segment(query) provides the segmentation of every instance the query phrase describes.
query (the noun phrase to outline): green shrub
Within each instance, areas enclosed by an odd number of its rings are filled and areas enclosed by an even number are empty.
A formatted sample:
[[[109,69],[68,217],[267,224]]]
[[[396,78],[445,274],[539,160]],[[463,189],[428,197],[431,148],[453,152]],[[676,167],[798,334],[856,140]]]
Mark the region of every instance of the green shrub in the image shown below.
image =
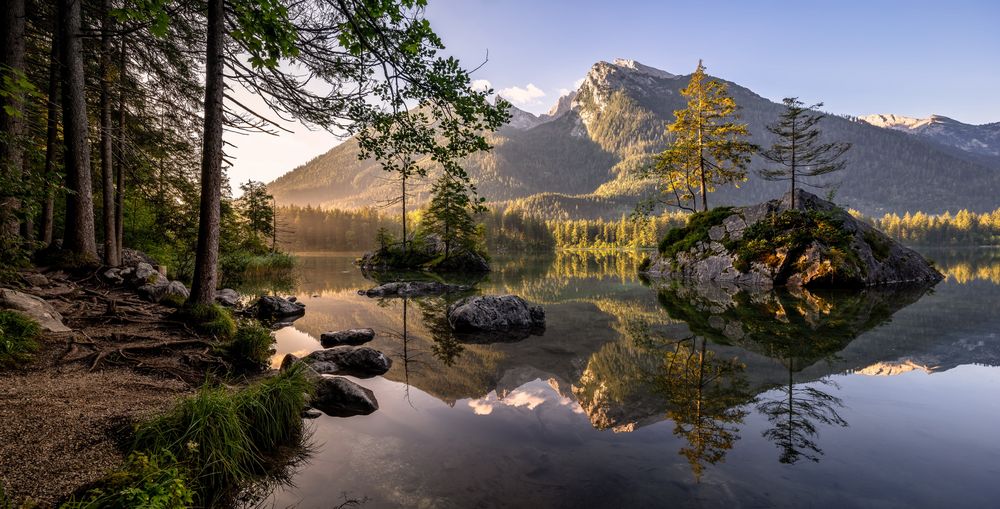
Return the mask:
[[[37,340],[41,333],[41,328],[35,321],[18,312],[3,309],[0,313],[0,367],[13,367],[30,360],[31,354],[38,350],[40,346]]]
[[[178,463],[170,453],[161,451],[156,453],[133,452],[127,459],[124,466],[110,475],[96,486],[87,490],[80,500],[72,500],[59,507],[63,509],[129,509],[133,508],[168,509],[193,506],[194,492],[191,487],[187,469]]]
[[[223,340],[229,340],[235,335],[237,327],[234,319],[230,311],[218,304],[213,304],[209,305],[197,305],[187,306],[181,309],[182,316],[191,320],[197,330],[203,333],[211,335]]]
[[[841,265],[848,260],[856,261],[856,254],[850,245],[852,238],[851,234],[842,229],[842,220],[829,212],[812,211],[787,210],[779,214],[772,215],[748,227],[739,241],[727,243],[727,248],[736,253],[734,267],[741,271],[748,271],[752,262],[761,262],[768,263],[770,257],[779,249],[784,249],[793,257],[809,246],[813,241],[818,241],[830,248],[830,253],[839,259],[833,261]]]
[[[218,500],[233,488],[248,480],[254,471],[258,470],[256,457],[253,452],[247,428],[242,421],[238,406],[238,399],[232,392],[220,387],[204,387],[194,396],[183,400],[170,412],[139,426],[136,431],[135,451],[167,451],[189,468],[197,485],[199,502],[206,506]]]
[[[269,329],[256,320],[252,319],[242,319],[237,324],[236,332],[231,341],[224,346],[225,353],[237,364],[242,368],[257,369],[262,369],[266,367],[274,350],[272,346],[275,341]]]
[[[725,219],[733,214],[733,207],[719,207],[706,212],[698,212],[689,216],[687,225],[683,227],[670,229],[658,245],[659,252],[670,259],[681,252],[687,251],[700,242],[709,240],[709,229],[722,223]]]

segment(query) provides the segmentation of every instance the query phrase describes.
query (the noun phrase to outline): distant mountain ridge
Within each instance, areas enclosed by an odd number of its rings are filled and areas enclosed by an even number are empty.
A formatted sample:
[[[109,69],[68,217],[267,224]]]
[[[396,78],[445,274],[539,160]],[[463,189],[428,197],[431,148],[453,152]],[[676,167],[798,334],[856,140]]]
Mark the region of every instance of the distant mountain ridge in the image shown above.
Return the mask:
[[[511,123],[489,136],[495,150],[468,158],[467,167],[483,197],[495,205],[553,218],[616,217],[633,211],[636,202],[650,191],[650,183],[637,180],[633,172],[652,161],[652,155],[665,148],[664,127],[686,103],[679,91],[688,83],[689,75],[675,75],[628,59],[594,64],[577,90],[561,97],[547,114],[537,115],[514,108]],[[936,116],[923,123],[889,115],[852,118],[830,115],[820,124],[827,139],[853,143],[847,169],[839,174],[836,202],[869,213],[916,211],[937,212],[967,208],[984,212],[1000,206],[1000,157],[989,150],[1000,145],[989,134],[1000,130],[1000,124],[973,126]],[[356,141],[349,140],[268,184],[279,203],[353,209],[384,202],[396,195],[396,183],[373,160],[358,161]],[[764,126],[773,123],[784,107],[734,83],[727,82],[756,143],[768,146],[772,141]],[[779,196],[787,189],[781,184],[765,181],[753,174],[739,189],[724,187],[709,197],[710,205],[755,203]],[[415,191],[414,204],[428,200],[427,187]]]

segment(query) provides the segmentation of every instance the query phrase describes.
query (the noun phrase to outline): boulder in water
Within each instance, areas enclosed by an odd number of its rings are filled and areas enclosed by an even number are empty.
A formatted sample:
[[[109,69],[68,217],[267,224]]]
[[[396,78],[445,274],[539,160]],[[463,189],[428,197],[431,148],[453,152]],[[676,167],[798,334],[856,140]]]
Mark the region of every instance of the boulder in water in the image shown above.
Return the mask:
[[[310,399],[310,406],[331,416],[344,417],[370,414],[379,408],[378,403],[373,392],[345,378],[339,377],[322,377],[316,384],[315,392]]]
[[[334,331],[322,333],[320,339],[322,346],[326,348],[345,345],[360,345],[368,342],[374,339],[375,335],[375,331],[370,328],[362,328],[360,329],[350,329],[338,331]]]
[[[520,297],[513,295],[488,295],[467,297],[452,304],[447,311],[447,318],[452,329],[457,332],[498,331],[518,329],[542,328],[545,324],[545,315],[542,307],[530,304]]]
[[[215,298],[216,302],[227,307],[237,307],[240,303],[240,296],[235,290],[226,288],[218,291]]]
[[[377,350],[367,347],[339,346],[327,349],[315,351],[303,358],[302,361],[311,366],[319,374],[340,374],[368,378],[386,373],[391,368],[392,360]]]
[[[254,315],[258,318],[263,319],[276,319],[301,315],[305,313],[305,305],[297,302],[291,302],[281,297],[275,296],[261,296],[256,303],[252,306]]]
[[[671,230],[644,271],[649,277],[769,288],[776,286],[807,287],[860,287],[898,283],[934,283],[944,277],[920,255],[891,239],[876,229],[833,204],[807,192],[796,190],[794,208],[790,192],[781,199],[741,208],[720,208],[693,216],[686,227]]]
[[[421,296],[460,292],[471,290],[472,286],[450,284],[434,281],[400,281],[394,282],[386,283],[367,290],[359,290],[358,293],[369,297],[393,297],[397,296],[402,297]]]

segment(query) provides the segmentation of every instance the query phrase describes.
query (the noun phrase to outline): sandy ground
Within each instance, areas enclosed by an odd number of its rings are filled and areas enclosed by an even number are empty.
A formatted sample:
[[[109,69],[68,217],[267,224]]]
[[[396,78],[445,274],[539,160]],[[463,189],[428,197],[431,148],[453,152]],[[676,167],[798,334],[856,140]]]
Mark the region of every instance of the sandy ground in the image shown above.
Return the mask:
[[[30,501],[49,508],[84,485],[97,480],[122,463],[121,442],[128,440],[130,425],[167,409],[181,396],[190,393],[205,380],[206,372],[216,361],[203,344],[187,344],[198,338],[187,326],[171,318],[172,309],[142,301],[125,289],[104,287],[94,278],[77,279],[58,274],[48,274],[49,284],[20,290],[46,298],[60,313],[73,332],[45,335],[42,349],[30,364],[14,370],[0,371],[0,477],[8,496],[16,503]],[[181,345],[172,342],[187,341]]]

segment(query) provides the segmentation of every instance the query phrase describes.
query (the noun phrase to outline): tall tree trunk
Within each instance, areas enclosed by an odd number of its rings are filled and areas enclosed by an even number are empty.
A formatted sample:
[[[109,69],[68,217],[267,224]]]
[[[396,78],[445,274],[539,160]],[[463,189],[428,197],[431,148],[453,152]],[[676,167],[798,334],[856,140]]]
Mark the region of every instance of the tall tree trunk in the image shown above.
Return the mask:
[[[112,158],[112,135],[110,86],[111,46],[109,15],[109,0],[102,0],[101,7],[101,25],[100,86],[100,152],[102,187],[103,248],[103,264],[114,267],[119,265],[118,252],[115,240],[117,230],[115,226],[114,193],[114,180]]]
[[[4,172],[3,179],[12,183],[18,181],[22,168],[23,153],[19,144],[23,129],[24,98],[22,94],[3,98],[0,102],[0,134],[3,138],[0,142],[0,171]],[[6,0],[0,15],[0,40],[3,44],[0,56],[0,67],[3,76],[24,72],[25,42],[25,0]],[[18,203],[16,193],[0,198],[0,227],[3,231],[4,242],[14,242],[18,234],[18,224],[16,213]],[[9,191],[13,191],[12,186],[0,191],[5,195]]]
[[[85,260],[97,260],[90,159],[90,149],[88,137],[88,122],[85,95],[84,70],[82,54],[81,25],[81,0],[59,0],[59,38],[63,55],[62,78],[63,119],[65,146],[65,167],[67,194],[65,227],[63,248]]]
[[[59,71],[60,67],[59,46],[57,35],[53,33],[52,44],[50,54],[49,81],[47,89],[46,148],[44,166],[44,177],[46,184],[45,196],[42,209],[40,230],[42,242],[47,246],[52,242],[53,238],[55,186],[53,180],[54,180],[58,146],[59,84]]]
[[[115,218],[115,242],[119,262],[123,262],[123,240],[125,177],[124,165],[125,155],[125,79],[127,75],[127,64],[124,39],[121,43],[118,69],[119,73],[118,96],[115,149],[117,153],[113,158],[116,162],[114,167],[116,175]]]
[[[206,305],[213,303],[217,282],[217,270],[220,229],[223,146],[224,38],[224,0],[208,0],[207,36],[206,85],[201,183],[199,226],[194,275],[189,303]]]

